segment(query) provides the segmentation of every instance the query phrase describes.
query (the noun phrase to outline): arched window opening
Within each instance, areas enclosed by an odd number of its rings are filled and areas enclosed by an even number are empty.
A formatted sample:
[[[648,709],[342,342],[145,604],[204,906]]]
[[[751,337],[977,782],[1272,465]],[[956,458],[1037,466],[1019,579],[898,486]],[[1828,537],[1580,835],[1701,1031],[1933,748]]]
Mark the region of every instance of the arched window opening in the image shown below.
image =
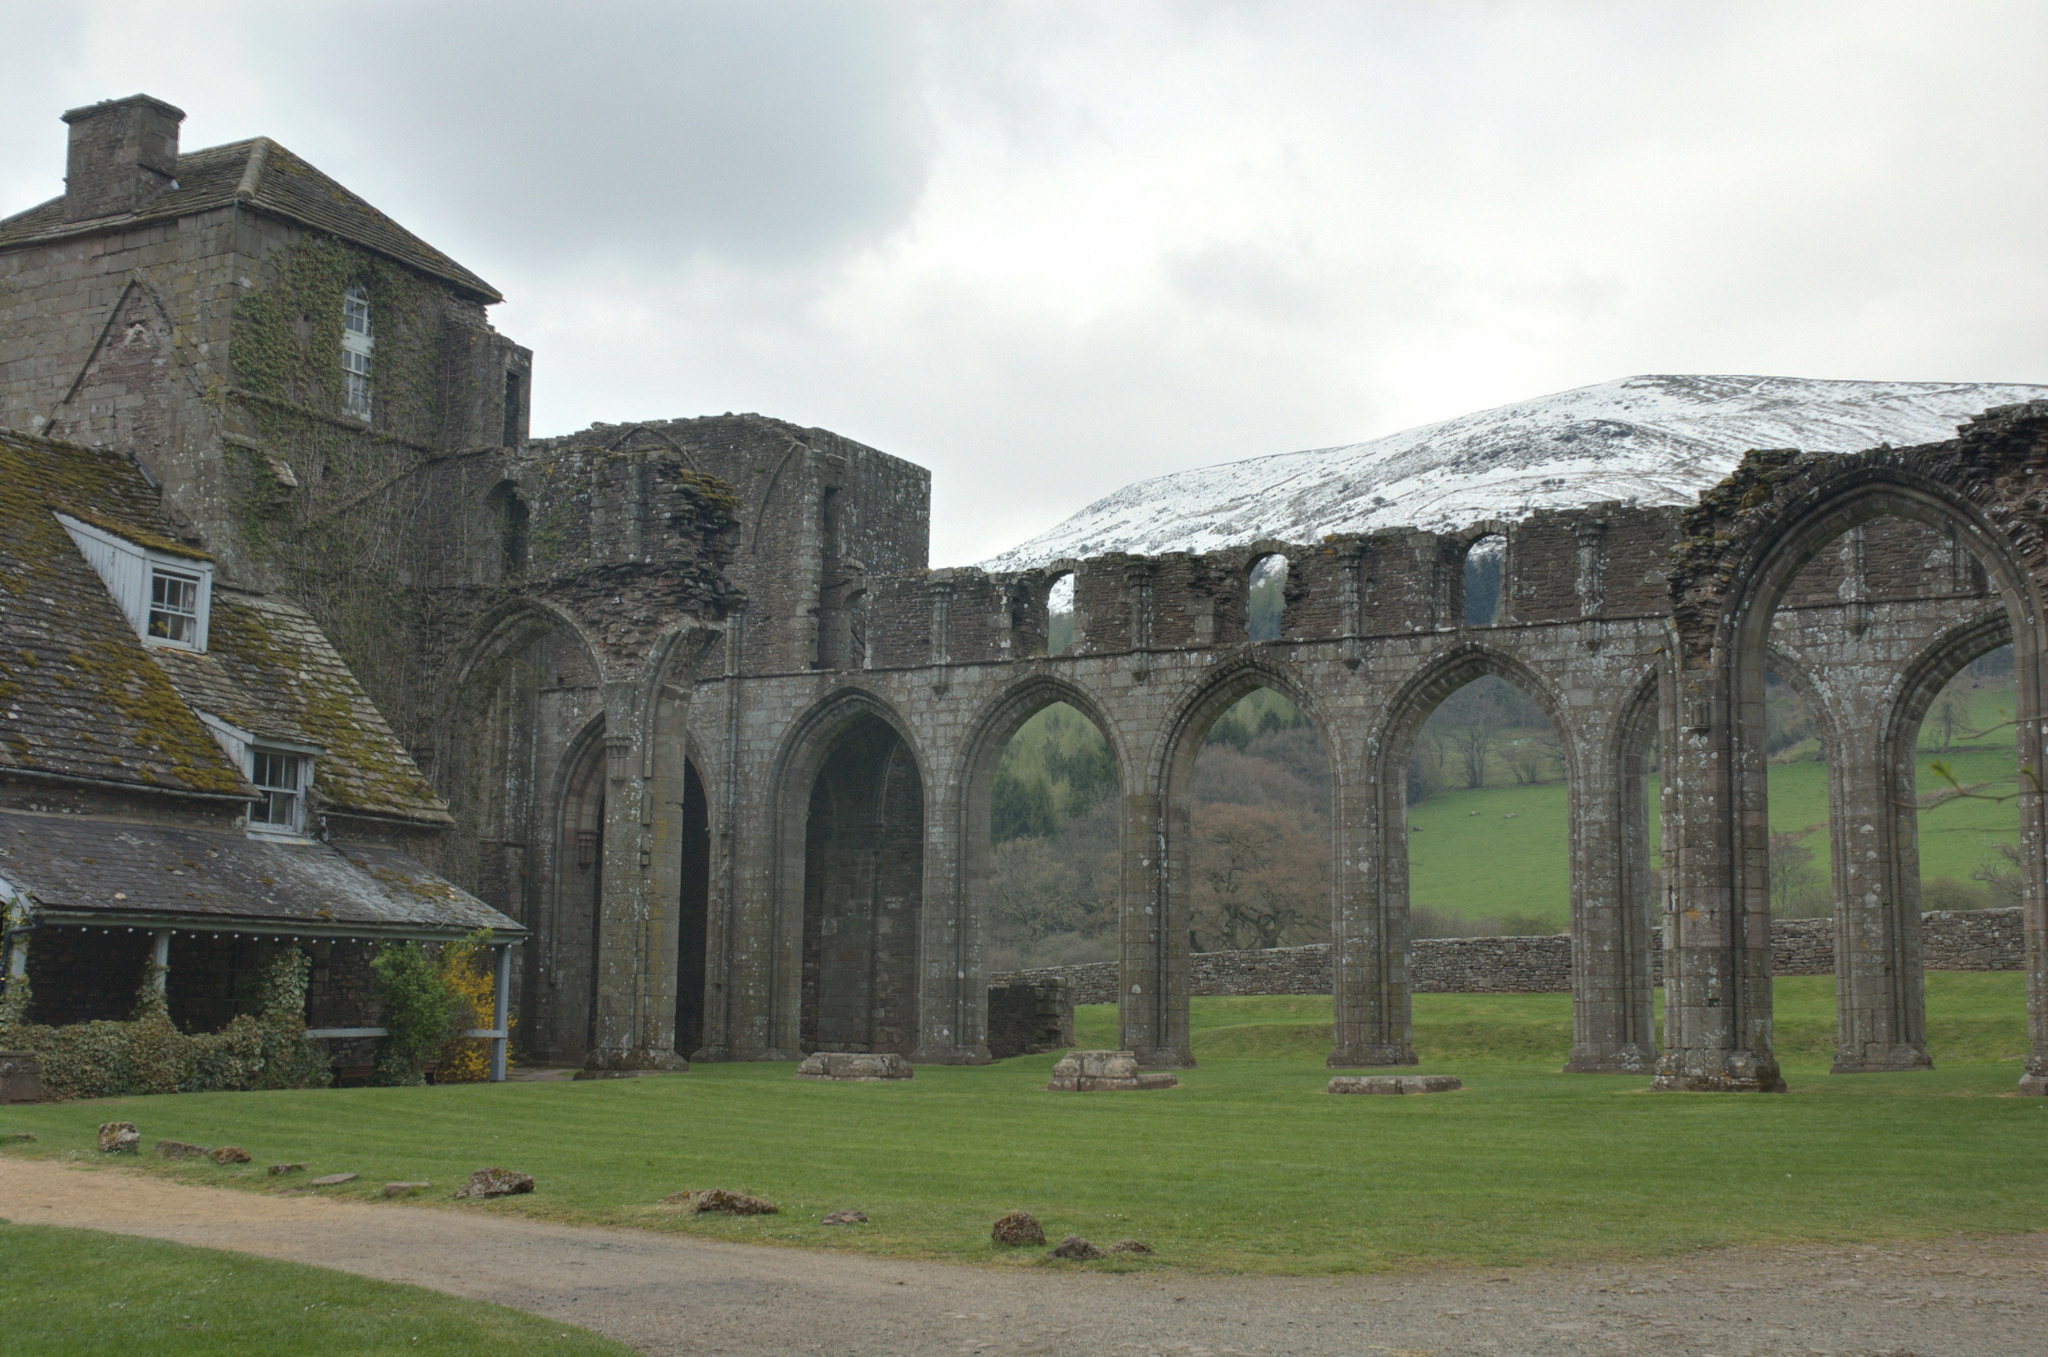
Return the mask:
[[[1023,723],[998,757],[989,794],[989,866],[990,969],[999,971],[1116,960],[1118,953],[1121,886],[1119,776],[1110,745],[1094,722],[1069,704],[1053,702]]]
[[[1075,575],[1068,571],[1057,577],[1049,588],[1046,598],[1047,624],[1046,654],[1057,655],[1069,652],[1074,642]]]
[[[1407,778],[1409,911],[1411,936],[1545,936],[1570,931],[1570,827],[1564,744],[1548,714],[1525,690],[1500,678],[1486,674],[1446,696],[1424,722],[1412,746]]]
[[[1478,538],[1467,550],[1463,567],[1464,583],[1465,624],[1471,626],[1494,626],[1503,620],[1506,538],[1497,533]]]
[[[498,527],[499,564],[502,579],[510,580],[522,577],[527,569],[529,509],[516,487],[507,481],[493,490],[489,502]]]
[[[799,1042],[804,1051],[913,1052],[917,1041],[918,953],[922,901],[924,809],[919,771],[908,747],[890,724],[866,713],[852,721],[834,741],[809,792],[805,839],[804,908]]]
[[[1253,642],[1275,641],[1281,639],[1284,610],[1285,583],[1288,571],[1288,560],[1284,555],[1272,554],[1253,562],[1247,576],[1247,625],[1248,639]]]
[[[1329,940],[1331,908],[1331,774],[1324,743],[1304,713],[1281,693],[1259,687],[1225,710],[1206,731],[1186,793],[1190,836],[1186,848],[1190,894],[1188,902],[1189,946],[1197,952],[1297,946]]]

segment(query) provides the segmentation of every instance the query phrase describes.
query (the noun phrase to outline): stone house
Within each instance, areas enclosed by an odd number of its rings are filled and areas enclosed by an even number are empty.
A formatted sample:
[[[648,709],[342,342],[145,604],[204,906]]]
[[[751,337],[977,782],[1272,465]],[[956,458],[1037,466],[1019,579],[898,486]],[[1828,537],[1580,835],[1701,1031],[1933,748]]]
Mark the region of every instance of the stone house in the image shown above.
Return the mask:
[[[0,431],[0,878],[7,919],[7,983],[30,986],[29,1021],[53,1025],[128,1017],[153,974],[182,1030],[212,1032],[255,1005],[264,958],[279,945],[301,946],[314,960],[307,1019],[316,1031],[372,1027],[377,1018],[366,962],[376,943],[396,939],[450,940],[487,927],[504,947],[523,937],[524,928],[422,865],[453,821],[314,620],[282,597],[227,585],[212,555],[173,528],[145,471],[125,453]],[[343,1064],[362,1060],[361,1039],[334,1038]]]

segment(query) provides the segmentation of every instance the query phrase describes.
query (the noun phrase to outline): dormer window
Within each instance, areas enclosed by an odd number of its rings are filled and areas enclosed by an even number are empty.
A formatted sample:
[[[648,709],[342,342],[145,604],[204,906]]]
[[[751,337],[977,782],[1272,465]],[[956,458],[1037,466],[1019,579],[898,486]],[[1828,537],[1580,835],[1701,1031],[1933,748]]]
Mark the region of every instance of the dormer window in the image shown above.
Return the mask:
[[[158,566],[151,566],[151,598],[146,634],[149,638],[198,649],[200,576]]]
[[[310,779],[312,759],[304,755],[254,744],[250,750],[251,767],[250,781],[263,795],[251,803],[248,820],[251,831],[297,835],[303,833],[305,792]]]
[[[370,373],[374,341],[368,295],[364,288],[357,286],[346,290],[343,299],[342,365],[343,373],[343,407],[349,413],[368,421],[372,414]]]
[[[105,584],[111,596],[147,646],[204,652],[207,644],[213,563],[194,554],[146,545],[61,512],[55,515]]]

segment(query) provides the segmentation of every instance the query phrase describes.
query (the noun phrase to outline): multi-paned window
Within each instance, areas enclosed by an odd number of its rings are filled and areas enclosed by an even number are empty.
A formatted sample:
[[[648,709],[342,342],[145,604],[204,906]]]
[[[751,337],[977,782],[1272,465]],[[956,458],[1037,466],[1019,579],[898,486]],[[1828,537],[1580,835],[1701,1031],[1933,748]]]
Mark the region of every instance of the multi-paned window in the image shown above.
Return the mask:
[[[250,826],[297,834],[303,830],[305,774],[309,760],[306,756],[257,746],[251,750],[252,766],[250,780],[262,794],[250,807]]]
[[[151,638],[193,647],[197,647],[201,580],[199,576],[154,566],[151,570],[147,635]]]
[[[367,420],[372,414],[370,373],[374,341],[367,290],[358,286],[347,289],[343,298],[343,331],[342,336],[343,404],[347,412]]]

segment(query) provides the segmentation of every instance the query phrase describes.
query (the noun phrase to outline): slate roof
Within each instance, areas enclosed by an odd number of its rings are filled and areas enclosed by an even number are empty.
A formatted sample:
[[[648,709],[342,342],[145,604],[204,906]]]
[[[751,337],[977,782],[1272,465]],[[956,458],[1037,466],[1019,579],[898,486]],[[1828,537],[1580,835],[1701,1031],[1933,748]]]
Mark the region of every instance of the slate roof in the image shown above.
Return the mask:
[[[54,516],[61,509],[106,528],[126,527],[133,541],[165,536],[156,494],[131,461],[118,454],[0,430],[0,774],[17,769],[186,793],[251,796],[254,791],[151,658],[95,570]]]
[[[485,927],[500,935],[522,936],[522,926],[393,849],[360,845],[275,841],[238,834],[73,816],[0,811],[0,880],[30,897],[32,914],[44,921],[129,924],[213,922],[224,928],[254,924],[302,928],[314,935],[454,937]]]
[[[65,221],[63,197],[57,198],[0,221],[0,250],[86,233],[100,232],[217,209],[239,202],[255,210],[340,237],[418,271],[449,283],[486,305],[504,300],[495,288],[278,143],[263,137],[180,154],[175,174],[176,187],[162,192],[134,211],[78,221]]]
[[[247,797],[256,794],[196,714],[202,711],[253,734],[319,746],[313,788],[322,808],[441,825],[452,823],[445,807],[312,617],[281,598],[214,587],[206,654],[143,645],[98,575],[54,516],[60,510],[143,545],[192,553],[170,535],[154,491],[134,464],[121,454],[0,430],[0,776],[14,769],[178,792]]]

